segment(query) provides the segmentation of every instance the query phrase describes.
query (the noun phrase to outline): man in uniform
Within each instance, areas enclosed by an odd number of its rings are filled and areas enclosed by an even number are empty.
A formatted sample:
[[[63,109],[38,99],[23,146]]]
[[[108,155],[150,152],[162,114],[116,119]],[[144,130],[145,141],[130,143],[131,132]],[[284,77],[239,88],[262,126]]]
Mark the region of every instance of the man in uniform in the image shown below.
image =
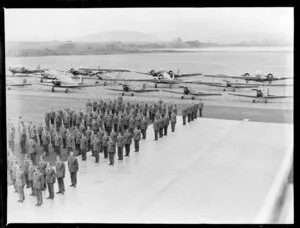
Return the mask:
[[[78,161],[76,157],[74,156],[73,152],[70,152],[70,155],[68,159],[68,166],[70,174],[71,179],[71,183],[70,187],[76,187],[77,183],[77,173],[79,169]]]
[[[91,143],[91,139],[92,131],[90,127],[89,125],[86,131],[86,140],[87,146],[86,151],[88,151],[92,150]]]
[[[55,110],[54,112],[53,108],[51,108],[50,115],[50,121],[51,125],[54,125],[55,115],[56,117]]]
[[[81,133],[77,127],[75,127],[75,147],[78,152],[79,156],[81,154],[80,149],[80,142],[82,134]]]
[[[118,132],[118,119],[119,119],[117,114],[115,111],[113,118],[113,128],[115,132]]]
[[[30,160],[28,155],[26,153],[24,163],[24,174],[25,178],[26,188],[30,188],[30,185],[28,176],[30,161],[32,160]]]
[[[146,132],[148,127],[148,123],[146,117],[147,116],[144,116],[141,122],[141,127],[142,139],[146,139]]]
[[[121,133],[120,131],[117,137],[118,154],[118,160],[123,160],[123,150],[125,139],[125,138]]]
[[[186,125],[186,121],[187,111],[186,107],[183,107],[182,109],[182,113],[183,125]]]
[[[110,135],[111,139],[116,143],[117,138],[117,134],[113,128],[112,131]]]
[[[191,106],[189,105],[187,106],[187,110],[188,122],[192,121],[191,120]]]
[[[62,141],[62,146],[65,150],[66,148],[66,137],[67,129],[69,128],[67,128],[62,125],[60,130]]]
[[[199,108],[199,116],[202,117],[202,112],[204,105],[201,99],[198,106]]]
[[[159,125],[158,121],[155,117],[153,124],[154,133],[155,139],[153,140],[158,140],[158,137]]]
[[[125,156],[129,156],[130,152],[130,146],[132,142],[132,136],[128,129],[127,129],[125,134],[124,136],[125,152]]]
[[[44,176],[40,171],[39,168],[36,168],[34,173],[33,176],[33,186],[36,192],[37,200],[37,204],[34,206],[41,206],[43,202],[42,195],[42,190],[44,186],[45,181]]]
[[[163,119],[164,120],[163,124],[164,122],[164,135],[167,135],[169,123],[170,120],[169,119],[168,114],[166,114]]]
[[[164,121],[164,120],[161,115],[158,120],[159,125],[158,123],[159,129],[159,137],[162,138],[163,136]]]
[[[174,111],[173,111],[171,115],[171,131],[174,132],[175,132],[176,119],[176,115]]]
[[[22,153],[26,153],[26,137],[27,139],[26,134],[26,132],[25,127],[21,127],[20,132],[20,141],[21,151]]]
[[[118,123],[118,132],[121,132],[122,136],[124,133],[124,119],[122,114],[120,113],[119,112]]]
[[[46,165],[47,165],[46,168],[46,181],[48,189],[49,195],[47,198],[48,199],[54,199],[54,185],[56,177],[56,174],[54,168],[52,168],[50,162],[47,162]]]
[[[101,149],[101,145],[100,140],[98,136],[99,135],[94,135],[92,139],[93,141],[93,148],[92,148],[94,156],[95,156],[95,162],[98,163],[99,163],[99,154]]]
[[[139,152],[139,142],[141,138],[141,130],[140,130],[136,127],[134,131],[133,136],[135,148],[135,152]]]
[[[56,159],[56,164],[55,162],[56,168],[56,174],[58,185],[58,192],[55,193],[57,194],[64,194],[65,190],[64,182],[65,172],[65,166],[64,162],[61,161],[60,156],[57,156]]]
[[[44,115],[45,123],[46,127],[49,128],[50,126],[50,112],[45,112],[45,117]]]
[[[108,143],[108,148],[109,162],[110,162],[109,165],[114,165],[114,157],[116,149],[116,144],[112,139],[111,137]]]
[[[49,131],[44,128],[43,132],[42,137],[43,148],[45,152],[45,156],[49,156],[49,149],[50,139],[50,135]]]
[[[24,191],[25,181],[25,177],[24,173],[21,169],[21,166],[19,165],[17,166],[16,177],[16,187],[19,194],[19,199],[20,200],[16,201],[21,203],[25,200]]]
[[[80,141],[80,149],[82,156],[82,160],[85,161],[86,159],[87,142],[87,140],[84,134],[82,134]]]
[[[31,160],[29,160],[28,174],[28,178],[29,184],[31,188],[31,194],[29,195],[34,196],[36,196],[36,191],[34,187],[33,186],[33,182],[34,174],[35,170],[37,167],[33,165]]]
[[[104,132],[104,135],[102,139],[102,143],[104,154],[104,158],[108,158],[108,143],[110,138],[107,133],[108,132]]]
[[[34,165],[36,164],[37,147],[36,143],[32,137],[30,140],[29,149],[29,151],[30,157]]]
[[[62,138],[61,135],[58,133],[60,132],[56,132],[55,136],[54,145],[55,150],[56,154],[57,155],[59,155],[60,157],[61,153]]]
[[[103,143],[103,138],[105,131],[104,132],[100,126],[99,129],[97,136],[99,138],[100,144],[100,150],[101,154],[103,152],[103,148],[102,141]]]
[[[8,137],[9,147],[12,151],[13,153],[14,149],[15,133],[15,129],[12,123],[9,127],[9,129],[8,133],[9,133]]]
[[[40,156],[40,161],[38,163],[38,167],[39,171],[43,174],[43,180],[47,179],[46,178],[46,169],[47,165],[45,161],[44,160],[44,156]],[[46,190],[46,181],[45,182],[44,180],[42,189],[43,191]]]

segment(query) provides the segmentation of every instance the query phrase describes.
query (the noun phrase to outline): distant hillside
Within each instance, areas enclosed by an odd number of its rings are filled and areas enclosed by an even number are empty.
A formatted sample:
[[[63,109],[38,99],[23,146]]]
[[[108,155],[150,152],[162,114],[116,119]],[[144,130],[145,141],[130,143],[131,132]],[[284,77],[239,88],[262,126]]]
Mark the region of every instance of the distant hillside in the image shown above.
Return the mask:
[[[130,42],[155,42],[159,41],[159,39],[152,35],[139,32],[135,31],[111,31],[109,32],[101,32],[89,35],[74,39],[73,41],[76,42],[109,42],[113,41]]]

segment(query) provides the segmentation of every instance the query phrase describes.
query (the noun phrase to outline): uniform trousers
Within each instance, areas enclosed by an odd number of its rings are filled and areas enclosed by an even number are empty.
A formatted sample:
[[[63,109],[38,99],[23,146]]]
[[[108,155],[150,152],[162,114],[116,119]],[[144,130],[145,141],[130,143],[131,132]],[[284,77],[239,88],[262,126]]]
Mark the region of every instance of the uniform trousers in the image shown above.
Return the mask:
[[[70,172],[71,182],[72,185],[76,186],[77,184],[77,172]]]
[[[139,150],[139,141],[141,140],[134,140],[135,144],[135,152],[138,152]]]
[[[58,184],[58,186],[59,192],[65,192],[64,179],[65,178],[57,178]]]
[[[118,158],[119,160],[123,160],[123,147],[118,147]]]
[[[49,195],[49,196],[52,200],[54,197],[54,183],[47,183]]]

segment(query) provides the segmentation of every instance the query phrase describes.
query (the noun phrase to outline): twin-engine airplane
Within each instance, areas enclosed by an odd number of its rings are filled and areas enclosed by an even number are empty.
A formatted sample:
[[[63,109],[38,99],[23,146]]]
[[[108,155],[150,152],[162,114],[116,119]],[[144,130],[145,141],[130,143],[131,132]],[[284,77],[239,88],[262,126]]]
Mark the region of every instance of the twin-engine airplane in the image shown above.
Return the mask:
[[[128,84],[120,84],[118,85],[122,85],[122,89],[110,88],[106,88],[107,90],[118,91],[122,92],[121,95],[124,96],[126,94],[131,94],[129,95],[134,96],[135,93],[139,93],[156,92],[160,90],[156,89],[146,89],[146,85],[144,83],[142,88],[138,88]]]
[[[13,77],[15,74],[26,74],[21,76],[28,76],[28,74],[36,74],[46,72],[44,71],[48,69],[40,69],[40,66],[37,66],[37,69],[33,69],[27,68],[23,66],[18,66],[14,67],[9,67],[8,70],[12,73]]]
[[[87,87],[91,87],[100,86],[99,84],[83,84],[83,79],[84,78],[80,77],[80,82],[78,82],[66,76],[66,71],[63,75],[61,71],[55,70],[51,70],[46,72],[48,73],[44,74],[44,78],[41,78],[41,82],[36,84],[38,84],[44,86],[46,86],[51,87],[51,91],[54,92],[56,88],[62,88],[66,94],[67,92],[68,94],[69,89],[78,89]]]
[[[195,90],[194,88],[185,86],[181,86],[179,87],[183,88],[183,92],[179,92],[170,90],[160,90],[162,91],[171,93],[180,94],[184,94],[181,97],[182,100],[183,98],[184,100],[185,96],[190,96],[193,101],[196,98],[194,97],[205,96],[220,96],[223,94],[217,93],[207,93]]]
[[[291,79],[294,77],[284,77],[278,78],[280,77],[274,77],[274,75],[270,73],[266,74],[261,73],[258,70],[254,76],[252,76],[248,73],[246,73],[240,76],[233,76],[220,74],[214,75],[203,75],[207,77],[224,78],[242,79],[245,80],[247,84],[249,81],[264,82],[269,82],[270,85],[273,81],[275,81]]]
[[[277,99],[288,98],[292,98],[292,96],[282,96],[270,95],[269,93],[269,89],[267,95],[264,95],[263,93],[263,89],[261,88],[258,89],[253,89],[251,90],[256,91],[256,95],[239,94],[235,94],[229,93],[229,95],[238,96],[242,97],[253,98],[252,102],[255,103],[257,101],[262,101],[266,103],[268,102],[268,99]]]
[[[151,79],[140,79],[140,81],[149,82],[155,83],[155,88],[157,88],[157,84],[169,84],[171,88],[172,84],[176,84],[184,82],[185,81],[180,80],[179,78],[189,77],[202,75],[202,73],[184,74],[180,74],[180,73],[179,69],[176,75],[172,70],[168,71],[158,71],[152,70],[148,72],[142,72],[131,70],[131,72],[134,72],[140,74],[148,75],[154,77]],[[193,82],[189,82],[187,83],[191,83]]]

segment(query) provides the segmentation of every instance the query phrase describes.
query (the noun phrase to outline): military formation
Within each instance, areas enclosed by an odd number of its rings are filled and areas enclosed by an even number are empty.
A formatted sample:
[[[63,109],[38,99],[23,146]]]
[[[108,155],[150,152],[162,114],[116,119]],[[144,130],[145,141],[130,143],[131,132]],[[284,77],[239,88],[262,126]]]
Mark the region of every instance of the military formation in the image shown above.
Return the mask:
[[[172,103],[167,104],[160,101],[154,103],[124,102],[122,97],[106,100],[100,98],[96,101],[87,100],[85,109],[76,110],[72,110],[68,107],[55,111],[51,108],[44,114],[44,123],[34,124],[30,122],[26,127],[21,116],[19,120],[18,127],[20,146],[20,152],[25,154],[25,160],[22,168],[15,157],[15,127],[9,119],[8,128],[8,170],[12,184],[20,197],[19,202],[25,201],[24,187],[31,188],[31,196],[37,196],[37,206],[43,205],[42,192],[48,189],[48,199],[54,199],[54,184],[57,183],[58,187],[58,194],[64,194],[65,190],[64,180],[65,176],[65,166],[61,158],[65,154],[68,158],[68,166],[70,174],[71,183],[70,187],[76,187],[77,183],[77,174],[79,167],[76,155],[81,155],[82,161],[86,161],[88,151],[95,158],[95,162],[99,164],[100,154],[104,154],[102,159],[108,159],[109,165],[114,166],[115,154],[121,162],[124,156],[130,157],[131,147],[132,143],[135,152],[140,152],[140,140],[145,140],[147,136],[148,125],[152,123],[154,132],[154,141],[167,136],[170,125],[171,132],[175,132],[175,128],[177,121],[177,108],[176,104]],[[183,125],[193,120],[197,118],[197,115],[202,116],[203,102],[186,105],[182,110]],[[55,169],[50,163],[45,161],[45,157],[48,157],[51,151],[56,154]],[[39,161],[37,157],[38,150],[42,152]]]

